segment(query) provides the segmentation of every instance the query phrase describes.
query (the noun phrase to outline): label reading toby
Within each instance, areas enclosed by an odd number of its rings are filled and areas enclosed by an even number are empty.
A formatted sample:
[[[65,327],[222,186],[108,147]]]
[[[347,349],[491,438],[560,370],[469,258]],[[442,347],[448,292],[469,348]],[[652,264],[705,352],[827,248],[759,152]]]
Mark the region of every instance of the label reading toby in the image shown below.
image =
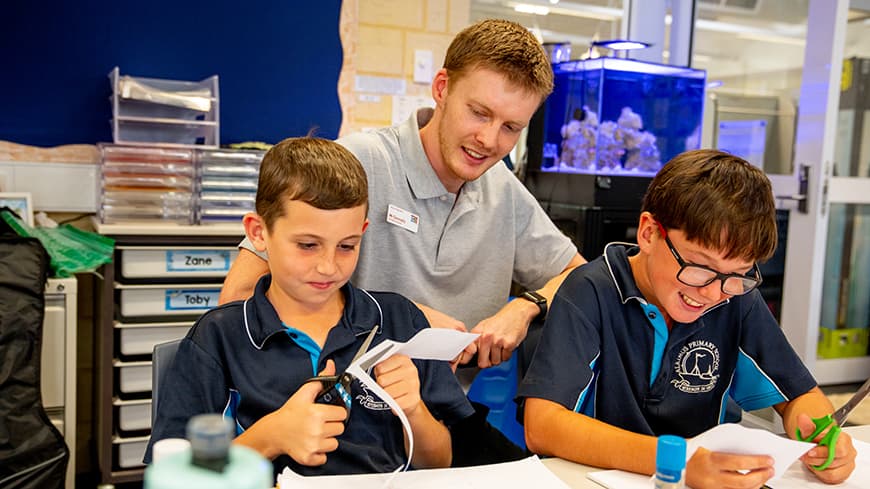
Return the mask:
[[[230,250],[170,250],[166,252],[166,261],[167,271],[174,272],[228,271],[230,264]]]
[[[211,290],[167,290],[165,297],[165,311],[190,310],[200,310],[204,311],[214,307],[218,304],[219,289]]]

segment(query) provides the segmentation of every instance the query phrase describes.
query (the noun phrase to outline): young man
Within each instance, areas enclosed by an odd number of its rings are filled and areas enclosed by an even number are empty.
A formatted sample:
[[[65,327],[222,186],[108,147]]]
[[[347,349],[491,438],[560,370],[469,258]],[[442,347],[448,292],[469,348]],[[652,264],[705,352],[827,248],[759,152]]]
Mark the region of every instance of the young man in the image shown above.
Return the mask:
[[[515,145],[524,127],[553,87],[553,73],[544,49],[524,27],[512,22],[490,19],[474,24],[456,35],[447,52],[443,68],[435,76],[431,88],[436,107],[419,111],[403,124],[367,133],[354,134],[338,140],[361,160],[369,178],[371,230],[366,236],[354,282],[363,288],[401,292],[420,306],[433,327],[466,328],[482,336],[463,354],[463,364],[476,352],[481,369],[505,361],[526,335],[530,322],[543,312],[567,272],[584,261],[568,238],[555,227],[534,198],[500,161]],[[248,298],[256,279],[268,270],[265,258],[249,252],[244,246],[226,278],[220,302]],[[512,280],[537,293],[507,303]]]
[[[595,466],[652,474],[655,468],[656,436],[670,433],[691,438],[722,422],[728,396],[748,411],[772,405],[783,418],[786,433],[794,438],[796,426],[806,435],[814,428],[810,418],[832,413],[832,406],[786,340],[757,288],[762,279],[756,262],[770,258],[776,247],[775,205],[770,184],[763,172],[733,155],[711,150],[685,152],[667,163],[651,183],[644,199],[637,234],[638,245],[609,244],[603,256],[571,273],[557,293],[533,361],[517,394],[525,399],[526,439],[530,450]],[[736,455],[699,450],[687,463],[686,484],[696,489],[733,487],[758,488],[773,475],[772,461],[760,446],[758,455]],[[836,459],[826,471],[812,471],[819,479],[833,484],[845,480],[854,468],[855,451],[845,432],[836,444]],[[807,466],[821,465],[829,454],[823,446],[810,450],[802,459]]]
[[[160,397],[146,461],[153,443],[166,437],[183,437],[186,423],[194,414],[218,412],[234,419],[238,434],[234,442],[251,447],[273,461],[276,472],[287,466],[304,475],[386,472],[400,467],[406,461],[406,442],[401,423],[386,404],[372,399],[365,387],[354,381],[350,395],[353,405],[348,414],[343,406],[314,403],[323,384],[309,379],[317,374],[330,375],[344,371],[374,326],[379,326],[373,345],[387,338],[405,342],[428,325],[422,312],[406,299],[394,293],[367,292],[348,283],[357,263],[362,236],[368,224],[366,217],[368,195],[365,172],[358,161],[349,151],[334,142],[311,138],[288,139],[273,147],[262,160],[255,212],[244,216],[246,234],[257,250],[270,252],[269,273],[260,279],[252,297],[211,310],[198,320],[180,346]],[[415,441],[412,467],[448,467],[451,462],[451,438],[446,425],[468,417],[473,411],[447,362],[415,361],[397,354],[374,367],[374,378],[397,402],[409,420]]]

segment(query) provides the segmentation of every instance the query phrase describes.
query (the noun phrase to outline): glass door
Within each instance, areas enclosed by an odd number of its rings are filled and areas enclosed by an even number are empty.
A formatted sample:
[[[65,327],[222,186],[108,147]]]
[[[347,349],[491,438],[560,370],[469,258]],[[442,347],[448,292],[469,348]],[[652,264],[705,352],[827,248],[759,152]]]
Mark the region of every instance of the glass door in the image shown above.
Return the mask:
[[[862,381],[870,375],[870,359],[867,355],[867,332],[870,325],[870,116],[863,103],[870,64],[861,57],[870,57],[870,27],[866,13],[849,10],[849,0],[773,0],[766,2],[747,2],[757,9],[753,18],[736,18],[718,10],[716,17],[699,8],[694,59],[696,66],[706,68],[711,85],[705,114],[707,145],[733,151],[762,167],[771,178],[781,211],[785,246],[766,267],[765,281],[773,277],[780,291],[763,291],[789,339],[822,385]],[[730,47],[724,55],[712,47],[724,44]],[[715,24],[726,21],[734,27]]]

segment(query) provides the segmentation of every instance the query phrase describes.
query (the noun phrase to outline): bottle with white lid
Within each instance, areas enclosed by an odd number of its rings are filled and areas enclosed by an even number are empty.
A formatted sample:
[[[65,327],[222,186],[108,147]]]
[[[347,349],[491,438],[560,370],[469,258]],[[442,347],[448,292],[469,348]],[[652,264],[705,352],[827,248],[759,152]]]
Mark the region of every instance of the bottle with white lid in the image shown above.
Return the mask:
[[[656,456],[656,470],[654,478],[654,485],[655,489],[683,489],[685,485],[686,447],[686,442],[684,438],[672,435],[663,435],[658,438]]]
[[[173,445],[173,453],[162,453],[144,472],[144,489],[267,489],[274,486],[273,469],[271,464],[257,452],[249,448],[231,444],[234,431],[233,422],[220,414],[206,414],[192,417],[187,426],[188,448],[181,445],[176,449]]]

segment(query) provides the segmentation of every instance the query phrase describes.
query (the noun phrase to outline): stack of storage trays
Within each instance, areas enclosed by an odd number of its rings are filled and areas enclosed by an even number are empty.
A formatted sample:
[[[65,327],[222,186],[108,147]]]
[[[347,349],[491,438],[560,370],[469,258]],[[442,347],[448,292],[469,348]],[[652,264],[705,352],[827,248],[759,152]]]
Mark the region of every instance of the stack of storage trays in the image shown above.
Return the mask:
[[[195,171],[193,151],[188,149],[128,146],[103,144],[101,150],[100,186],[101,190],[99,214],[102,223],[108,224],[133,221],[170,222],[181,224],[193,224],[195,213]]]
[[[112,91],[112,118],[113,142],[118,143],[144,145],[207,146],[219,147],[219,92],[217,75],[195,82],[120,75],[119,68],[115,67],[109,74]]]
[[[113,357],[114,383],[112,398],[113,436],[113,468],[121,470],[135,469],[141,466],[151,427],[152,354],[154,345],[183,338],[197,317],[217,305],[221,284],[238,251],[234,245],[210,244],[207,237],[186,240],[198,242],[195,246],[183,244],[168,244],[159,237],[132,246],[119,237],[116,256],[114,292],[116,306],[113,323],[114,339]]]
[[[199,192],[197,220],[203,224],[215,222],[240,222],[245,213],[254,211],[258,178],[259,166],[264,153],[260,151],[222,150],[204,150],[197,150]]]

